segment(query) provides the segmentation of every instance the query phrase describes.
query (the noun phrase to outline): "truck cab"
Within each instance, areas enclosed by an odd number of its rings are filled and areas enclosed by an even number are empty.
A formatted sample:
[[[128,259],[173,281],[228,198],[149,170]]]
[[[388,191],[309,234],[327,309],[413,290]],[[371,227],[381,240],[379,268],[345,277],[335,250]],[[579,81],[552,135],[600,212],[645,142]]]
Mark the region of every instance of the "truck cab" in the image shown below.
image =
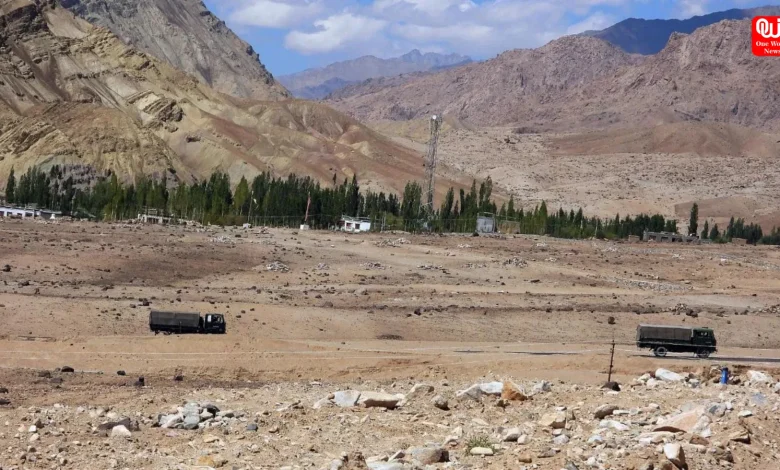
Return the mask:
[[[202,317],[202,331],[207,334],[224,334],[226,331],[226,325],[224,317],[222,314],[209,313]]]
[[[694,328],[691,340],[692,344],[705,347],[716,347],[716,341],[713,330],[709,328]]]

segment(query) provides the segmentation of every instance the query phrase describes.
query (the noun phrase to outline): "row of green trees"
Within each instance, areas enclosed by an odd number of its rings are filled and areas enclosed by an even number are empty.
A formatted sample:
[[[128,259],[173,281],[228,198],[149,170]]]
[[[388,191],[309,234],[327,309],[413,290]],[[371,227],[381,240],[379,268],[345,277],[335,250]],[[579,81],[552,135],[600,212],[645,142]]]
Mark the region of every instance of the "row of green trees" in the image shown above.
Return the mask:
[[[697,203],[694,203],[691,208],[688,229],[688,234],[697,234],[703,239],[708,239],[718,243],[725,243],[730,242],[735,238],[745,239],[750,244],[762,243],[775,245],[779,244],[776,238],[773,238],[777,232],[776,227],[769,236],[765,236],[760,225],[752,223],[748,224],[741,218],[736,219],[732,216],[728,225],[724,231],[720,230],[716,223],[710,228],[709,223],[706,219],[700,234],[698,227],[699,208]]]
[[[264,172],[249,181],[242,176],[233,191],[229,176],[221,172],[214,173],[206,180],[175,185],[164,177],[140,179],[133,184],[126,185],[112,173],[100,178],[92,185],[76,184],[66,169],[55,165],[47,172],[32,167],[17,180],[12,169],[6,185],[6,200],[21,205],[32,203],[71,214],[105,220],[133,219],[137,214],[152,211],[162,215],[213,224],[238,225],[246,222],[277,226],[296,226],[302,222],[308,210],[308,224],[315,228],[327,228],[337,224],[343,214],[373,219],[377,228],[450,232],[473,232],[476,228],[477,216],[482,213],[494,215],[501,232],[547,235],[564,238],[592,238],[622,239],[631,235],[642,236],[645,231],[677,232],[676,222],[659,215],[617,216],[607,220],[584,216],[582,209],[549,211],[545,201],[528,211],[517,207],[513,197],[498,209],[493,199],[493,183],[489,177],[478,185],[475,180],[468,191],[449,189],[440,207],[429,214],[421,213],[422,188],[418,182],[407,182],[402,196],[361,189],[356,177],[338,184],[335,175],[332,185],[324,186],[311,178],[291,175],[286,178],[278,178]],[[750,243],[780,243],[777,229],[765,237],[760,226],[732,218],[724,231],[705,222],[701,237],[724,243],[734,238],[745,238]],[[698,233],[698,204],[693,204],[687,233]]]

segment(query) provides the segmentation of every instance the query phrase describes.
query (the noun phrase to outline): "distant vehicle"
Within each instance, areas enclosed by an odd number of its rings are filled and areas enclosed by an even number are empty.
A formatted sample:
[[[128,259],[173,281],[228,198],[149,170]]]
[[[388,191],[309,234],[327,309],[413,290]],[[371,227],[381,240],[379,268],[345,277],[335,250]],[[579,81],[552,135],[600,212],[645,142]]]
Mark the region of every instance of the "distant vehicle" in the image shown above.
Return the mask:
[[[151,311],[149,320],[150,329],[156,334],[160,333],[169,334],[222,334],[226,333],[226,323],[223,315],[211,313],[202,316],[198,313],[166,312],[159,311]]]
[[[637,329],[637,347],[641,349],[652,349],[656,357],[664,357],[669,352],[691,352],[702,358],[707,358],[712,353],[717,351],[714,331],[709,328],[698,328],[652,325],[639,325]]]

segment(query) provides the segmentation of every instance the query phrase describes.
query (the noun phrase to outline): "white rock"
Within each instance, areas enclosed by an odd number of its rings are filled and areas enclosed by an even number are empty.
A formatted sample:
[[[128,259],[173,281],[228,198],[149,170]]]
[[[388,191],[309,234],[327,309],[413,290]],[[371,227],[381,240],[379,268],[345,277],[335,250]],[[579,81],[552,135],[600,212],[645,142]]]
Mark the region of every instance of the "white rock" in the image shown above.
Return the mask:
[[[604,443],[604,439],[599,435],[593,435],[588,439],[587,443],[593,445],[599,445]]]
[[[741,418],[749,417],[753,416],[753,415],[752,411],[748,410],[744,410],[740,412],[739,412],[738,416]]]
[[[614,405],[606,404],[598,407],[594,412],[594,417],[597,419],[602,419],[613,414],[617,411],[618,407]]]
[[[340,407],[348,408],[356,405],[361,394],[360,391],[348,390],[346,391],[338,391],[334,393],[333,402]]]
[[[514,427],[516,428],[510,428],[505,431],[502,438],[503,442],[516,442],[522,435],[521,429]]]
[[[533,386],[531,393],[531,395],[535,395],[537,394],[550,392],[552,389],[552,385],[548,382],[546,381],[542,381],[537,383]]]
[[[566,414],[563,412],[556,412],[554,413],[549,413],[545,414],[539,419],[538,424],[544,427],[549,427],[555,429],[561,429],[565,427],[566,423]]]
[[[663,450],[664,454],[668,460],[672,462],[676,467],[680,469],[687,468],[684,452],[682,446],[678,443],[669,443],[664,445]]]
[[[655,373],[655,377],[660,380],[672,382],[680,382],[685,380],[685,376],[676,373],[663,368],[659,368]]]
[[[119,425],[112,428],[111,435],[112,438],[130,438],[132,435],[130,431],[124,426],[123,425]]]
[[[367,407],[378,407],[382,408],[393,409],[397,407],[400,401],[404,399],[404,395],[392,395],[387,393],[377,392],[360,392],[360,396],[356,404]]]
[[[600,428],[612,429],[617,431],[622,432],[630,430],[630,426],[629,426],[618,421],[612,420],[602,420],[599,424]]]
[[[409,399],[433,393],[435,388],[432,385],[423,383],[418,383],[413,386],[407,395]]]
[[[475,447],[471,449],[470,453],[471,455],[482,456],[492,456],[494,453],[493,449],[489,448],[479,447]]]
[[[747,371],[747,377],[750,382],[754,384],[766,383],[770,383],[774,382],[773,378],[769,375],[763,372],[753,370]]]

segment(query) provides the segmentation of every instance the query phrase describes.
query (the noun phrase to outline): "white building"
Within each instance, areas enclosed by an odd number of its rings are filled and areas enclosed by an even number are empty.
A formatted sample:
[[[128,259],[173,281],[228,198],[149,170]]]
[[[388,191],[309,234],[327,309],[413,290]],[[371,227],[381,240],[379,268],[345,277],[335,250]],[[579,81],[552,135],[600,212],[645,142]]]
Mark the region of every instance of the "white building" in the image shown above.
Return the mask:
[[[371,229],[371,220],[367,218],[363,218],[347,216],[342,216],[342,217],[339,223],[339,230],[352,233],[369,232]]]
[[[58,211],[54,211],[42,209],[24,208],[5,206],[0,206],[0,217],[19,218],[41,218],[47,220],[55,220],[60,217],[61,217],[62,213]]]

